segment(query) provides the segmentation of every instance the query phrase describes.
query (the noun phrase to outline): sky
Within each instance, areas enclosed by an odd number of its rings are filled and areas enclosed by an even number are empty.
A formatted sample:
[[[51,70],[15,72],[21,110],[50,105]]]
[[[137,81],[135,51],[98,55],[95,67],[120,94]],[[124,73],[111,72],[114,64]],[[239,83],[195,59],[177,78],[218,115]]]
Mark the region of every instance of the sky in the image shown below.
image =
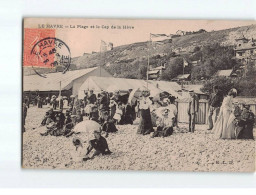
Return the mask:
[[[137,20],[133,19],[127,20],[123,19],[119,20],[115,19],[81,19],[69,18],[71,19],[63,18],[27,18],[24,23],[24,28],[38,28],[43,25],[48,28],[52,28],[56,29],[56,38],[60,39],[68,45],[71,51],[71,56],[74,57],[80,56],[84,53],[90,53],[93,51],[100,51],[101,40],[108,42],[112,42],[114,46],[126,45],[131,43],[148,41],[151,33],[155,34],[159,33],[164,34],[175,34],[177,30],[192,31],[197,31],[200,29],[205,29],[206,31],[219,30],[254,24],[256,24],[256,21],[228,20],[230,21],[220,20]],[[112,26],[120,26],[122,29],[111,29]],[[52,25],[63,25],[64,28],[57,28]],[[124,29],[123,26],[133,27],[133,29]],[[95,28],[97,24],[99,28]],[[94,26],[94,28],[90,27]]]

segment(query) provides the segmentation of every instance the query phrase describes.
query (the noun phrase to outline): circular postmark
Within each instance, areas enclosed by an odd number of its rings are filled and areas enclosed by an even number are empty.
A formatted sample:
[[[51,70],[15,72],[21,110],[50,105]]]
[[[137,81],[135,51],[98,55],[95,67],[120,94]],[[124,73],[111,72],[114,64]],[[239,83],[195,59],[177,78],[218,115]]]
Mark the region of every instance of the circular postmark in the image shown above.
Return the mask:
[[[61,40],[57,38],[48,37],[43,39],[42,39],[35,44],[32,49],[30,54],[34,57],[36,58],[38,67],[51,68],[61,68],[62,72],[64,73],[69,69],[71,62],[71,53],[69,48],[66,43]]]

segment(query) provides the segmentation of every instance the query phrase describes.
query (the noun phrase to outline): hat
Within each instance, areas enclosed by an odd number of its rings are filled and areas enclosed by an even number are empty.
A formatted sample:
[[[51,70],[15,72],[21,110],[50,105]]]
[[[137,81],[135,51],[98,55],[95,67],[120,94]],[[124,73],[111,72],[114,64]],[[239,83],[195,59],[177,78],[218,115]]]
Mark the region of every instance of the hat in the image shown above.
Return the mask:
[[[237,90],[234,88],[232,88],[228,93],[229,96],[232,96],[232,94],[235,98],[237,95]]]
[[[169,103],[171,101],[167,98],[164,98],[163,101],[163,103]]]
[[[76,117],[76,115],[71,115],[71,119],[72,118]]]
[[[94,132],[92,133],[96,134],[100,134],[102,133],[98,130],[94,130]]]
[[[249,109],[250,107],[250,105],[245,103],[243,105],[244,108]]]
[[[68,115],[70,115],[70,112],[67,110],[65,114]]]
[[[82,145],[81,140],[78,138],[73,138],[73,140],[72,141],[74,146],[77,146]]]

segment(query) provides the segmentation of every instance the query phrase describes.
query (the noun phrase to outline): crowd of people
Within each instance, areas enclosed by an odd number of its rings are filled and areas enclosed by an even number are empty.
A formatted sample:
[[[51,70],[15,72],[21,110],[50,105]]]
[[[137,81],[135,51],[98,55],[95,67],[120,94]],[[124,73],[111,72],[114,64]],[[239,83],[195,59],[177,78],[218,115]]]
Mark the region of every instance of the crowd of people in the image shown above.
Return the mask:
[[[120,91],[110,92],[102,91],[96,95],[93,90],[84,91],[84,98],[79,100],[77,96],[70,95],[70,98],[56,97],[55,95],[50,99],[46,99],[51,108],[46,112],[40,126],[46,126],[46,132],[40,134],[43,136],[64,136],[68,137],[74,134],[72,130],[77,124],[83,121],[85,117],[102,125],[100,129],[93,129],[95,138],[88,143],[87,151],[84,160],[88,160],[99,154],[111,154],[106,139],[100,135],[102,132],[106,132],[106,138],[109,133],[113,133],[118,131],[116,125],[122,125],[133,124],[137,117],[139,122],[137,133],[142,135],[146,135],[150,134],[150,138],[159,137],[165,137],[173,135],[174,127],[178,127],[177,117],[178,113],[175,97],[169,94],[160,96],[157,100],[151,97],[149,90],[142,90],[139,96],[135,98],[136,100],[132,102],[129,101],[131,94],[131,90],[125,94],[120,94]],[[213,132],[217,139],[253,139],[253,134],[254,116],[250,109],[249,105],[245,104],[241,110],[238,105],[234,105],[233,99],[237,94],[236,89],[231,89],[225,98],[218,86],[214,86],[212,94],[209,101],[209,129]],[[187,113],[189,117],[189,122],[188,131],[192,133],[195,131],[195,120],[196,116],[199,111],[199,99],[197,95],[194,91],[190,91],[190,98]],[[24,125],[28,106],[26,100],[23,104],[23,123]],[[77,150],[82,144],[78,138],[72,141]],[[38,109],[42,107],[42,98],[37,96]],[[25,133],[25,128],[22,129]],[[93,155],[89,156],[90,152]]]

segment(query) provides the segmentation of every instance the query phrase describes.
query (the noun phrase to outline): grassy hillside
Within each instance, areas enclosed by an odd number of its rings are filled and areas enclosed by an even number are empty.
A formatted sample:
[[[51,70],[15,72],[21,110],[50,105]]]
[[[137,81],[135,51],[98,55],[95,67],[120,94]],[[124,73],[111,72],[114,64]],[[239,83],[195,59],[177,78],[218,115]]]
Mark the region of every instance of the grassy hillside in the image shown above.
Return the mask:
[[[97,66],[102,66],[114,75],[118,77],[141,78],[145,77],[145,73],[147,64],[147,57],[149,53],[150,59],[150,65],[155,66],[171,61],[180,56],[191,55],[196,47],[200,47],[206,45],[210,45],[216,43],[226,46],[234,45],[236,39],[242,36],[243,33],[246,38],[252,38],[256,31],[256,25],[251,25],[249,26],[239,27],[235,28],[217,31],[207,32],[205,33],[188,35],[174,38],[172,43],[166,43],[162,45],[150,46],[150,49],[148,50],[148,42],[142,42],[126,45],[115,47],[112,51],[108,51],[104,53],[95,53],[90,55],[86,55],[79,57],[73,58],[72,61],[73,67],[76,66],[76,69],[80,69]],[[33,71],[25,70],[25,75],[33,73]],[[40,72],[43,70],[37,70]]]

